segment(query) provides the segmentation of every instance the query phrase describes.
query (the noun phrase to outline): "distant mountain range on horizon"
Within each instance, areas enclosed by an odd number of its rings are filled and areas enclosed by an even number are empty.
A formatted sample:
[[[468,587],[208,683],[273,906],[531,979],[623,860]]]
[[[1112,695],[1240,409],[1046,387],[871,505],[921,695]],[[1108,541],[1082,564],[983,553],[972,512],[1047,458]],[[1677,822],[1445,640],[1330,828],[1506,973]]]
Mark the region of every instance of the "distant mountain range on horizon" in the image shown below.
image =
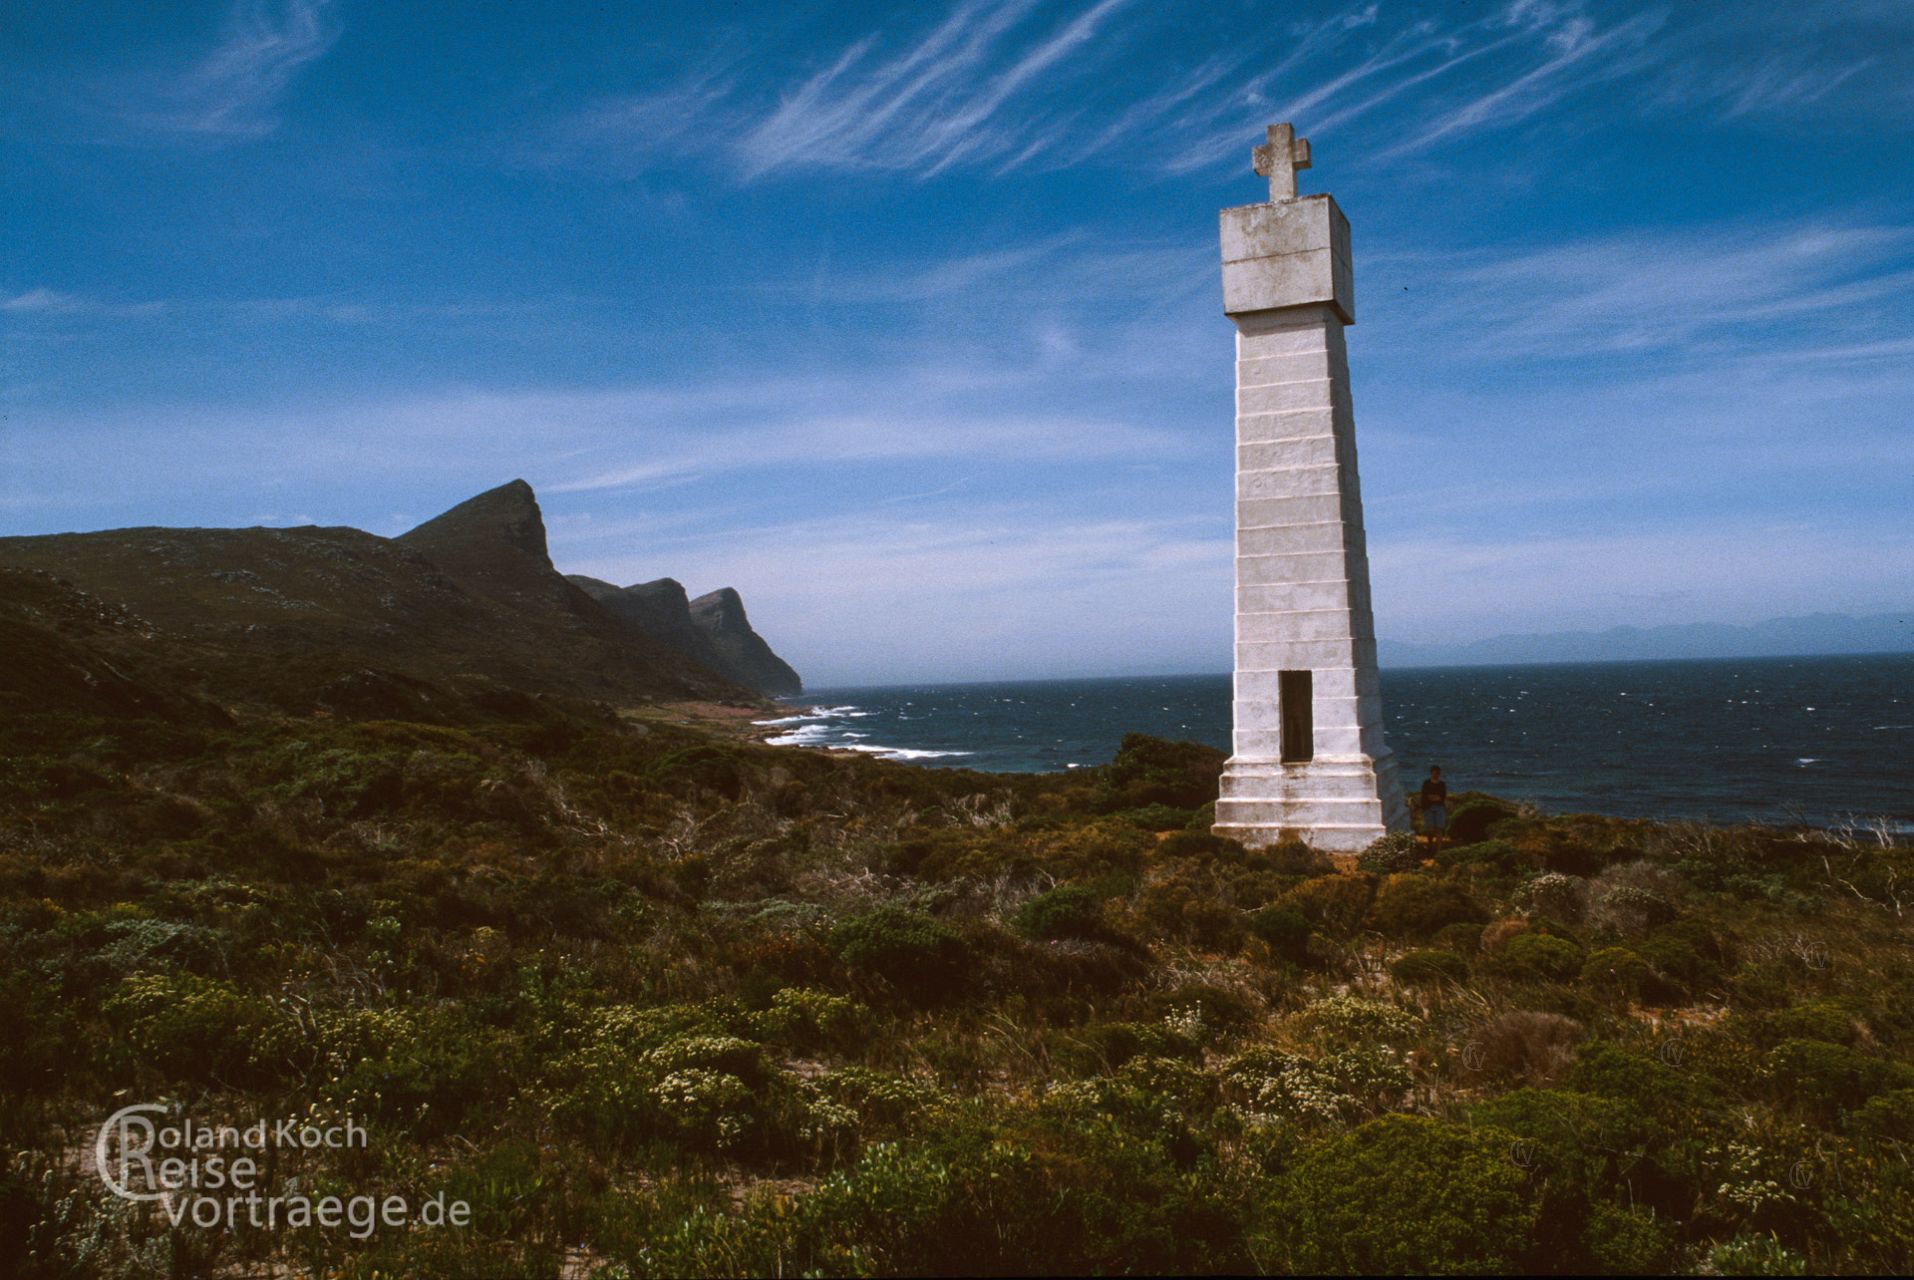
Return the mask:
[[[1499,635],[1468,643],[1436,644],[1387,639],[1378,640],[1379,664],[1385,667],[1507,665],[1542,663],[1802,656],[1914,651],[1914,609],[1906,612],[1858,616],[1830,613],[1771,619],[1752,624],[1691,623],[1649,627],[1619,626],[1599,631],[1571,631]]]

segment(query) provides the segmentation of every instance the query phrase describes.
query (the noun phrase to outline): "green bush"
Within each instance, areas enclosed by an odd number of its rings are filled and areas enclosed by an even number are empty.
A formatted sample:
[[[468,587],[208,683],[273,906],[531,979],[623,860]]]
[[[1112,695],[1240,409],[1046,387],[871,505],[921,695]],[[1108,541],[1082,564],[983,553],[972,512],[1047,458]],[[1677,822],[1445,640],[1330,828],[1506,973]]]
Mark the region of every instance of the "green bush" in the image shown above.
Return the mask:
[[[1723,971],[1718,956],[1709,955],[1687,938],[1676,936],[1663,930],[1636,944],[1634,949],[1666,979],[1682,985],[1692,992],[1702,991],[1720,980]]]
[[[1508,940],[1496,958],[1496,969],[1511,977],[1530,980],[1567,981],[1576,977],[1583,966],[1582,950],[1568,940],[1544,934],[1530,932],[1516,935]]]
[[[1521,1155],[1529,1167],[1555,1181],[1571,1186],[1584,1198],[1597,1199],[1617,1191],[1625,1192],[1635,1162],[1633,1153],[1654,1138],[1654,1122],[1619,1100],[1566,1089],[1521,1087],[1473,1106],[1468,1114],[1473,1123],[1508,1130],[1528,1143]]]
[[[1333,873],[1337,869],[1334,860],[1326,853],[1316,849],[1301,841],[1291,839],[1258,850],[1251,858],[1252,865],[1285,876],[1317,877]]]
[[[727,746],[697,744],[667,753],[653,762],[647,771],[646,780],[652,785],[675,794],[686,794],[701,789],[732,800],[736,800],[743,790],[743,766],[738,752]]]
[[[1530,1246],[1537,1213],[1525,1172],[1509,1157],[1517,1137],[1501,1129],[1465,1127],[1423,1117],[1389,1114],[1308,1150],[1280,1181],[1266,1208],[1260,1231],[1280,1269],[1305,1274],[1462,1274],[1515,1270]]]
[[[1399,982],[1410,984],[1446,981],[1466,982],[1470,971],[1467,961],[1453,951],[1445,950],[1422,949],[1408,952],[1393,962],[1390,967],[1391,975]]]
[[[1067,1043],[1082,1046],[1092,1056],[1087,1069],[1116,1069],[1137,1056],[1188,1058],[1201,1061],[1202,1051],[1200,1040],[1182,1027],[1175,1027],[1160,1020],[1151,1022],[1091,1022],[1067,1038]]]
[[[1851,1120],[1856,1130],[1874,1138],[1902,1144],[1914,1143],[1914,1088],[1897,1088],[1872,1097],[1852,1115]]]
[[[1483,910],[1460,886],[1421,875],[1399,874],[1387,877],[1378,889],[1371,911],[1371,924],[1378,930],[1391,938],[1426,938],[1451,924],[1479,922],[1487,918]]]
[[[1761,1016],[1756,1027],[1760,1041],[1770,1046],[1791,1039],[1818,1041],[1851,1046],[1858,1036],[1853,1015],[1839,1005],[1826,1001],[1806,1001]]]
[[[278,1018],[270,1005],[228,982],[191,975],[134,974],[123,979],[103,1010],[124,1035],[123,1045],[137,1067],[158,1072],[165,1078],[231,1083],[259,1074],[263,1066],[255,1052],[258,1040]]]
[[[1591,952],[1581,967],[1580,980],[1582,984],[1602,993],[1627,999],[1638,998],[1655,979],[1654,971],[1639,955],[1623,947],[1603,947]]]
[[[1621,1102],[1639,1116],[1655,1118],[1659,1123],[1678,1122],[1684,1124],[1703,1097],[1694,1078],[1659,1061],[1608,1043],[1596,1043],[1582,1046],[1571,1077],[1574,1089]]]
[[[1186,808],[1177,808],[1158,803],[1153,803],[1140,808],[1118,812],[1111,816],[1136,826],[1142,830],[1153,833],[1184,830],[1189,828],[1192,811]]]
[[[1239,842],[1204,831],[1186,830],[1176,831],[1158,841],[1156,852],[1165,857],[1204,858],[1223,856],[1240,858],[1244,851]]]
[[[1138,733],[1129,733],[1122,740],[1111,764],[1100,771],[1099,806],[1106,811],[1134,809],[1156,804],[1189,811],[1216,800],[1219,779],[1227,753],[1195,743],[1168,741]]]
[[[972,952],[960,936],[940,921],[926,914],[888,905],[837,925],[828,938],[831,948],[845,966],[869,979],[881,980],[911,999],[925,1003],[956,998],[973,966]]]
[[[1518,816],[1515,808],[1506,802],[1475,793],[1469,793],[1458,798],[1448,820],[1448,838],[1455,844],[1469,845],[1487,839],[1496,824]]]
[[[1103,931],[1101,900],[1095,893],[1081,886],[1058,886],[1022,904],[1013,918],[1013,925],[1026,936],[1035,940],[1081,939],[1098,937]]]
[[[1660,1217],[1650,1207],[1599,1202],[1590,1209],[1584,1242],[1588,1256],[1599,1274],[1640,1275],[1669,1272],[1674,1251],[1676,1231],[1674,1223]]]
[[[1249,918],[1249,932],[1268,945],[1272,953],[1292,964],[1302,965],[1308,962],[1308,942],[1312,931],[1309,920],[1294,908],[1278,905],[1271,905],[1254,912]]]
[[[1494,839],[1463,844],[1454,843],[1438,852],[1435,858],[1436,864],[1445,868],[1468,867],[1485,868],[1499,875],[1513,875],[1532,866],[1533,859],[1512,844],[1504,840]]]
[[[1311,923],[1312,928],[1330,937],[1347,937],[1359,928],[1374,899],[1377,878],[1364,872],[1351,875],[1331,874],[1314,877],[1294,886],[1284,894],[1277,904],[1295,910]]]
[[[1868,1056],[1841,1044],[1798,1038],[1785,1040],[1768,1052],[1764,1065],[1781,1102],[1799,1102],[1824,1111],[1859,1107],[1877,1094],[1914,1087],[1914,1066]]]

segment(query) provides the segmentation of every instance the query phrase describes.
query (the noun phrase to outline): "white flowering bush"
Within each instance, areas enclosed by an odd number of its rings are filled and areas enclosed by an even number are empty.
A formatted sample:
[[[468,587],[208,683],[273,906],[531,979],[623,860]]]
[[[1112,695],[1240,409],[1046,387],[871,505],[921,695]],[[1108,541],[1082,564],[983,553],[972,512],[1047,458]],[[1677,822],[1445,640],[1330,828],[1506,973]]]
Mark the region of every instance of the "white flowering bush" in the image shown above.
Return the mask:
[[[1339,994],[1316,1000],[1294,1017],[1299,1026],[1321,1033],[1324,1037],[1342,1040],[1395,1042],[1411,1038],[1421,1029],[1421,1018],[1392,1004],[1356,996]]]
[[[754,1042],[734,1036],[719,1034],[694,1034],[674,1038],[642,1055],[640,1066],[660,1076],[690,1067],[707,1068],[744,1076],[761,1077],[767,1070],[762,1047]]]
[[[774,994],[767,1009],[751,1015],[752,1029],[761,1037],[804,1049],[850,1045],[870,1024],[870,1009],[856,1000],[812,988],[784,988]]]
[[[1393,1104],[1414,1081],[1399,1051],[1377,1045],[1363,1045],[1340,1049],[1315,1058],[1268,1047],[1253,1049],[1228,1061],[1222,1073],[1226,1094],[1248,1122],[1263,1123],[1278,1119],[1338,1123]]]
[[[1297,1054],[1271,1049],[1257,1049],[1232,1060],[1222,1073],[1226,1088],[1236,1106],[1248,1121],[1266,1123],[1272,1120],[1299,1120],[1337,1123],[1355,1108],[1357,1100],[1339,1091],[1333,1078],[1309,1059]]]
[[[1208,1029],[1201,1006],[1196,1004],[1173,1007],[1162,1019],[1165,1027],[1171,1034],[1196,1044],[1203,1043]]]
[[[1387,874],[1412,871],[1421,865],[1423,855],[1414,832],[1396,832],[1381,836],[1360,853],[1357,864],[1360,870]]]
[[[954,1105],[954,1097],[930,1081],[895,1075],[860,1066],[846,1066],[826,1073],[815,1082],[821,1094],[857,1111],[865,1119],[892,1126],[900,1126],[913,1119]]]
[[[757,1120],[755,1092],[739,1076],[698,1066],[687,1066],[670,1072],[651,1085],[648,1092],[665,1118],[684,1136],[722,1150],[738,1146]]]
[[[670,1137],[689,1147],[727,1151],[793,1130],[804,1110],[791,1077],[773,1065],[760,1044],[715,1027],[725,1011],[717,1006],[677,1006],[642,1009],[616,1005],[591,1014],[579,1046],[555,1059],[546,1087],[535,1095],[556,1118],[580,1130],[615,1137]]]
[[[1751,1218],[1767,1210],[1795,1203],[1797,1197],[1790,1184],[1790,1169],[1783,1158],[1756,1142],[1734,1141],[1708,1148],[1706,1159],[1708,1167],[1717,1171],[1719,1180],[1715,1188],[1717,1198],[1744,1217]]]
[[[1115,1080],[1121,1089],[1127,1091],[1133,1108],[1165,1116],[1195,1116],[1207,1113],[1215,1090],[1215,1080],[1199,1067],[1180,1059],[1140,1055],[1124,1064],[1116,1073]]]
[[[1517,892],[1516,901],[1531,914],[1571,924],[1581,921],[1588,899],[1588,883],[1581,878],[1556,872],[1546,872],[1532,878]]]

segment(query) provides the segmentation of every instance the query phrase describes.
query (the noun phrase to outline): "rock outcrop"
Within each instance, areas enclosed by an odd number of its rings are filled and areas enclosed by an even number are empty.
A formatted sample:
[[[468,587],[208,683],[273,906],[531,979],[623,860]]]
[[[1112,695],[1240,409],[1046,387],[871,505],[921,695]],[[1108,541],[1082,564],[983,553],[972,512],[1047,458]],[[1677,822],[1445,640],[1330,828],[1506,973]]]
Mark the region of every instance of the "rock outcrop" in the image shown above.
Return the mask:
[[[669,577],[621,588],[598,579],[575,574],[568,579],[614,613],[728,679],[760,692],[783,697],[802,692],[801,678],[750,625],[738,592],[728,587],[691,601],[683,585]]]
[[[801,692],[802,686],[797,673],[773,652],[767,643],[751,627],[740,596],[734,589],[727,587],[693,600],[690,605],[692,621],[707,638],[718,659],[718,669],[742,683],[769,693],[788,695]]]

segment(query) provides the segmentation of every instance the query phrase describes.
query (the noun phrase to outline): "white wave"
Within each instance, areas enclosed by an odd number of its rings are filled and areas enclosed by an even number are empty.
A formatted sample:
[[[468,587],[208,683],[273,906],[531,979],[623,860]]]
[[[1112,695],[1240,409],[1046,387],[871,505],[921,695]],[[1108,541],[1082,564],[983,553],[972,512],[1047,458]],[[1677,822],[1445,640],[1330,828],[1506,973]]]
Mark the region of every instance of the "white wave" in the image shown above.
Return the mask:
[[[813,722],[841,717],[854,718],[875,714],[852,705],[836,707],[814,706],[807,711],[788,716],[771,719],[752,721],[754,725],[767,726]]]
[[[968,751],[919,749],[895,747],[887,747],[876,744],[854,746],[850,748],[877,754],[882,758],[896,760],[905,760],[969,756],[975,753]]]
[[[768,745],[802,747],[856,752],[890,760],[913,760],[968,756],[975,753],[969,751],[920,749],[857,741],[869,735],[837,732],[824,724],[811,724],[765,739]]]
[[[816,746],[829,744],[831,731],[827,726],[816,724],[809,724],[765,740],[770,745]]]

